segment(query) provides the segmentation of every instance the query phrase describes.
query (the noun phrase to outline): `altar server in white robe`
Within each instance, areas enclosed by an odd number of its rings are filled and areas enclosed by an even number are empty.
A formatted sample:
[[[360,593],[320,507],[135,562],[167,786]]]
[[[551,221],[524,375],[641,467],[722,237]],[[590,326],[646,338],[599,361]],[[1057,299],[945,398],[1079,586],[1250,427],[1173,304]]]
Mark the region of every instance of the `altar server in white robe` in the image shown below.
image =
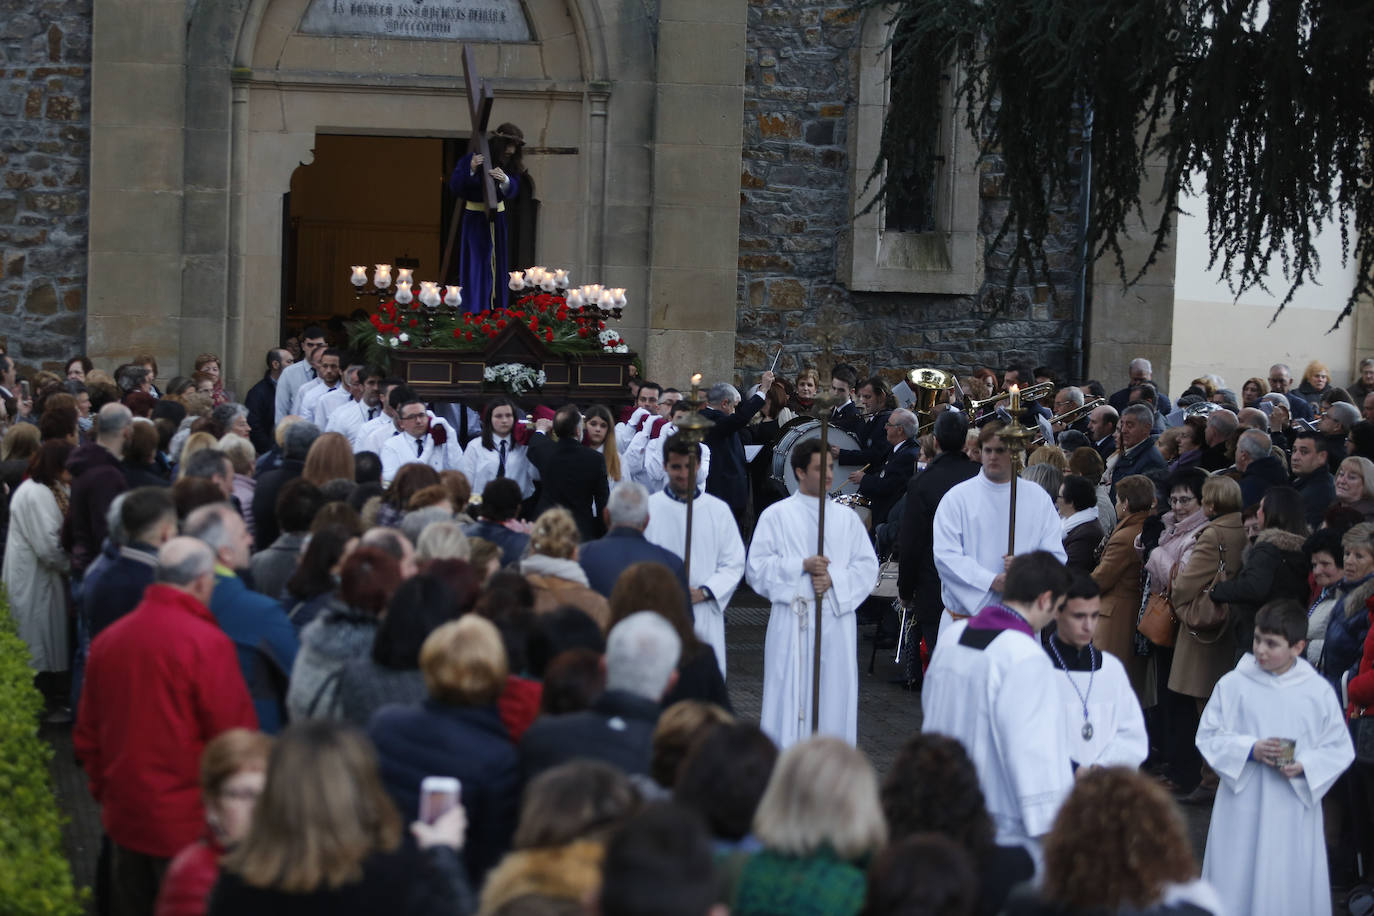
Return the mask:
[[[1065,711],[1063,741],[1074,767],[1099,766],[1124,766],[1137,769],[1148,756],[1149,746],[1142,709],[1121,661],[1092,644],[1101,612],[1100,589],[1087,573],[1075,571],[1066,600],[1053,625],[1045,628],[1042,641],[1058,674],[1055,679],[1058,700]]]
[[[664,464],[664,452],[665,444],[678,430],[678,423],[692,411],[691,405],[685,401],[680,400],[671,407],[670,421],[661,427],[657,436],[648,439],[642,454],[641,468],[639,480],[652,492],[658,492],[667,485],[668,477]],[[709,477],[710,461],[710,448],[702,442],[699,473],[699,480],[704,481]]]
[[[417,398],[400,405],[398,409],[401,432],[386,440],[380,453],[383,483],[390,484],[402,466],[412,463],[424,463],[438,471],[459,469],[463,453],[455,431],[442,421],[431,417],[422,401]]]
[[[1306,609],[1294,601],[1274,601],[1262,606],[1256,616],[1251,652],[1218,682],[1201,717],[1195,744],[1221,779],[1210,820],[1202,877],[1213,885],[1234,912],[1261,916],[1287,914],[1330,914],[1331,891],[1323,829],[1322,798],[1354,759],[1354,749],[1334,690],[1303,657],[1307,631]]]
[[[746,558],[745,549],[728,504],[704,491],[705,474],[696,474],[689,586],[693,603],[694,629],[698,638],[714,648],[722,678],[726,675],[725,611],[744,573]],[[647,540],[685,558],[686,530],[686,499],[693,486],[690,478],[696,450],[703,447],[678,436],[665,439],[667,487],[651,495],[649,502],[649,522],[643,534]]]
[[[614,431],[617,449],[623,455],[635,435],[645,424],[650,422],[659,415],[659,401],[662,389],[659,384],[649,381],[643,381],[639,388],[634,411],[625,422],[616,424]]]
[[[950,623],[977,614],[982,608],[1000,601],[1007,560],[1012,465],[1010,451],[998,434],[1003,425],[995,421],[984,426],[978,434],[983,470],[976,476],[954,486],[941,499],[935,513],[933,532],[933,557],[941,582],[941,592],[945,607],[938,632],[942,639]],[[1049,551],[1062,562],[1068,560],[1062,544],[1062,524],[1053,501],[1042,486],[1017,483],[1015,553],[1020,554],[1038,550]]]
[[[948,735],[961,741],[975,765],[989,813],[996,826],[999,845],[1022,844],[1040,862],[1039,838],[1048,832],[1059,808],[1072,786],[1073,774],[1065,739],[1064,706],[1056,701],[1058,673],[1035,634],[1051,620],[1064,601],[1070,584],[1069,572],[1056,557],[1044,550],[1016,556],[1008,568],[1001,602],[990,605],[971,618],[957,622],[938,641],[922,686],[923,731]]]
[[[855,608],[874,590],[879,564],[861,520],[851,509],[829,501],[825,508],[824,552],[816,555],[819,501],[823,497],[822,460],[827,484],[831,479],[829,455],[821,452],[819,439],[803,441],[793,452],[790,460],[799,480],[799,491],[767,508],[758,519],[747,560],[746,575],[750,586],[772,604],[765,639],[761,727],[782,750],[811,735],[815,607],[816,592],[822,593],[819,732],[855,743],[857,739],[858,670]]]
[[[506,398],[498,398],[489,403],[484,413],[481,435],[468,443],[459,469],[467,476],[474,493],[480,493],[489,482],[499,477],[509,477],[519,484],[523,499],[528,499],[534,493],[534,483],[538,476],[536,470],[528,460],[526,446],[517,443],[513,436],[516,420],[523,417],[514,402]]]

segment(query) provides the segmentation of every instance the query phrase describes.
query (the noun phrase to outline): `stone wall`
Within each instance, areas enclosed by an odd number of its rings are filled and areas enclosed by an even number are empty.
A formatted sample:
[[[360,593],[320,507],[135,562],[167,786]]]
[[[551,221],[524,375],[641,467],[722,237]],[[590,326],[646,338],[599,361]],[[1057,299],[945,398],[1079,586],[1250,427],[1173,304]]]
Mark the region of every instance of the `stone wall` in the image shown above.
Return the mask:
[[[84,350],[88,188],[91,33],[91,0],[41,0],[37,2],[5,1],[0,9],[0,165],[0,340],[22,366],[59,368],[66,358]]]
[[[836,280],[839,251],[849,222],[850,108],[855,102],[860,28],[845,6],[822,0],[802,0],[784,5],[774,0],[751,0],[749,9],[741,199],[736,366],[746,382],[769,365],[781,344],[778,372],[791,375],[806,365],[826,370],[823,337],[831,336],[835,358],[894,378],[914,366],[969,370],[981,365],[1001,367],[1013,360],[1067,371],[1071,359],[1074,214],[1064,211],[1065,231],[1051,242],[1056,296],[1046,288],[1023,287],[1005,296],[1007,257],[1003,251],[986,255],[984,288],[972,296],[852,292]],[[982,232],[994,232],[1005,210],[996,158],[982,164],[980,179]]]

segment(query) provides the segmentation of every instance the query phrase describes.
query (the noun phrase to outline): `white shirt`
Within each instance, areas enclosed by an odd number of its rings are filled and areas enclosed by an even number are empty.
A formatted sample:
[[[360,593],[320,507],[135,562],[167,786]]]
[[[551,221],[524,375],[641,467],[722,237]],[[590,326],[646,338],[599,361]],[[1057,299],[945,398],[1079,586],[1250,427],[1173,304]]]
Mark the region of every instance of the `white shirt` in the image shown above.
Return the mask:
[[[325,431],[343,434],[348,438],[356,453],[358,450],[358,436],[371,420],[381,417],[387,419],[380,406],[369,407],[359,399],[340,406],[330,413]]]
[[[626,422],[616,424],[615,432],[617,447],[622,454],[626,451],[634,437],[641,427],[652,422],[656,415],[645,408],[636,408]]]
[[[392,416],[382,413],[377,417],[363,425],[358,431],[354,443],[354,454],[366,451],[371,452],[380,456],[382,447],[387,439],[400,433]]]
[[[401,467],[411,463],[425,463],[437,471],[459,469],[462,455],[455,433],[450,427],[447,431],[447,441],[441,446],[436,444],[432,432],[428,432],[419,440],[407,433],[402,433],[386,440],[380,455],[382,463],[382,481],[389,485]],[[421,445],[417,455],[417,443]],[[443,421],[436,421],[435,426]]]
[[[298,396],[298,404],[297,409],[293,411],[308,421],[314,423],[318,426],[322,426],[324,418],[320,416],[317,409],[322,398],[326,395],[335,391],[344,390],[341,381],[337,382],[332,386],[328,386],[319,378],[303,386]]]
[[[341,407],[354,401],[346,386],[341,383],[335,388],[329,391],[318,399],[313,407],[312,422],[324,429],[333,413]]]
[[[299,389],[317,377],[315,370],[304,359],[284,369],[278,379],[275,396],[275,424],[291,413]]]
[[[528,460],[525,446],[514,443],[510,436],[503,438],[492,436],[493,448],[489,450],[483,446],[481,437],[472,439],[464,452],[460,468],[469,479],[474,494],[480,494],[486,485],[496,478],[500,460],[500,443],[506,442],[507,448],[505,476],[511,478],[520,486],[522,497],[528,499],[534,492],[534,482],[538,477],[536,470]]]
[[[664,429],[658,438],[649,441],[644,451],[641,474],[644,485],[652,492],[662,490],[667,484],[667,474],[664,464],[664,449],[668,437],[676,432],[676,428],[669,423]],[[700,444],[701,456],[698,471],[698,481],[704,483],[709,477],[711,449],[704,442]]]
[[[1143,713],[1122,663],[1115,656],[1094,647],[1093,656],[1099,665],[1095,671],[1065,670],[1051,652],[1049,657],[1056,674],[1057,697],[1065,712],[1063,740],[1071,760],[1079,766],[1125,766],[1135,770],[1148,757],[1149,747]],[[1068,666],[1073,663],[1062,644],[1055,647]]]

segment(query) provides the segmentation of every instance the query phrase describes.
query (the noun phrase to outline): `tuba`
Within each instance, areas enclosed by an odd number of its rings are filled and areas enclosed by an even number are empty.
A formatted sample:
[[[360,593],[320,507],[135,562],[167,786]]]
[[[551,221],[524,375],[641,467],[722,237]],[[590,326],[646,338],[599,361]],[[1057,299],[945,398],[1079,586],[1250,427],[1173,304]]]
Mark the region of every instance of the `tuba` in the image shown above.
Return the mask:
[[[955,387],[955,379],[952,374],[942,370],[929,368],[917,368],[909,371],[906,379],[917,398],[916,412],[921,415],[928,415],[932,412],[940,392]]]

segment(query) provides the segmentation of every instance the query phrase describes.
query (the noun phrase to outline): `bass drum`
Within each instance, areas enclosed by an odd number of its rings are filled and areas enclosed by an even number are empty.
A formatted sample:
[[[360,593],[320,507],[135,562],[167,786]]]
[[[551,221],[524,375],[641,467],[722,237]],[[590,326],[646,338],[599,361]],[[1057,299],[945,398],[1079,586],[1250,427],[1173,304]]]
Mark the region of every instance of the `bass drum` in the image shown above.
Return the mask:
[[[809,439],[820,439],[821,423],[815,419],[790,426],[781,436],[774,448],[771,477],[787,488],[789,494],[797,492],[798,484],[795,471],[791,465],[792,452],[802,442]],[[851,472],[858,469],[858,465],[837,465],[832,465],[832,479],[829,490],[833,493],[838,485],[840,493],[848,494],[857,493],[858,485],[846,479]],[[845,450],[858,450],[862,446],[853,435],[832,425],[827,428],[827,439],[829,444]]]

